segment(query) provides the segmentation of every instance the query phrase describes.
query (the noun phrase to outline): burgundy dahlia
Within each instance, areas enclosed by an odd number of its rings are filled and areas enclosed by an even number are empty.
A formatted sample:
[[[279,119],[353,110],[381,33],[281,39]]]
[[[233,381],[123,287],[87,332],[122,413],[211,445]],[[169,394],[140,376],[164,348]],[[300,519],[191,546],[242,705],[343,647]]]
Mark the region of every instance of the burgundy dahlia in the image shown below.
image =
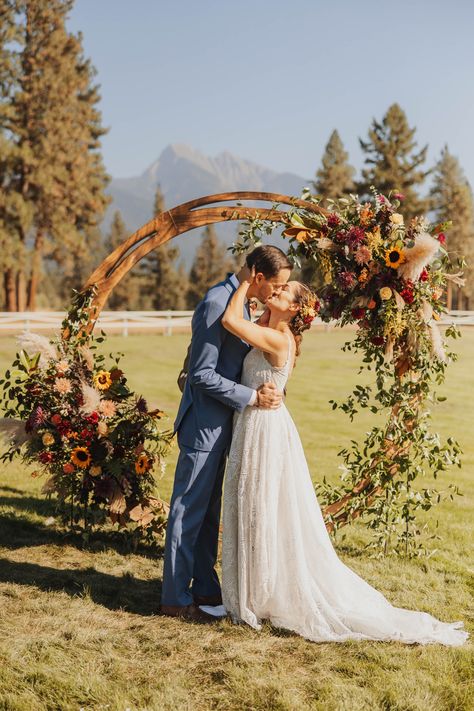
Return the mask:
[[[341,271],[337,276],[337,280],[340,287],[346,292],[351,291],[356,284],[357,283],[357,279],[354,273],[346,270],[347,271]]]
[[[335,213],[330,213],[327,218],[327,223],[330,228],[334,228],[338,226],[340,224],[340,220],[339,216]]]
[[[352,309],[351,314],[354,319],[359,320],[363,319],[365,316],[365,309],[361,307],[357,307]]]
[[[384,344],[384,338],[381,336],[375,336],[370,339],[373,345],[380,346]]]
[[[424,268],[420,275],[420,281],[424,282],[428,280],[429,275],[427,270],[425,269]]]
[[[349,245],[353,248],[355,248],[361,244],[365,241],[365,233],[363,229],[356,226],[350,228],[347,234],[347,241]]]

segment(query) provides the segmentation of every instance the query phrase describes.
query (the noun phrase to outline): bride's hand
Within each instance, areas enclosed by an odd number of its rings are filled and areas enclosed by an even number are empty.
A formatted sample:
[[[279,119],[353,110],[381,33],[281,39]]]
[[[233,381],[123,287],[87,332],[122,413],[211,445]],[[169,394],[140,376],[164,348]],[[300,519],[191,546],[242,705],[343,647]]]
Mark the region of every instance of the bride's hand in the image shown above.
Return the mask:
[[[262,385],[257,389],[257,397],[256,406],[265,409],[277,409],[280,407],[282,400],[282,393],[277,388],[275,384],[270,382]]]

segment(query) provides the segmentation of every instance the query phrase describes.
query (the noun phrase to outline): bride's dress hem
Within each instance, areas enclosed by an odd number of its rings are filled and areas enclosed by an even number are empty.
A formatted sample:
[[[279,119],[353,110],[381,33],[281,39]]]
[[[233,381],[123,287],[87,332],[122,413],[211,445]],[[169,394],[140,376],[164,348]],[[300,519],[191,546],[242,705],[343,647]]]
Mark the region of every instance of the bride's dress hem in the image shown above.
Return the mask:
[[[274,626],[292,631],[313,642],[341,642],[352,640],[390,641],[422,645],[438,643],[450,646],[462,645],[468,637],[460,622],[444,623],[426,613],[396,608],[380,593],[361,578],[338,558],[328,534],[316,496],[297,429],[284,403],[277,411],[249,407],[235,415],[233,436],[224,489],[222,558],[222,583],[223,603],[232,619],[259,629],[263,620],[267,620]],[[272,380],[282,392],[288,378],[290,358],[284,368],[273,368],[260,351],[253,349],[245,358],[241,383],[253,388]]]

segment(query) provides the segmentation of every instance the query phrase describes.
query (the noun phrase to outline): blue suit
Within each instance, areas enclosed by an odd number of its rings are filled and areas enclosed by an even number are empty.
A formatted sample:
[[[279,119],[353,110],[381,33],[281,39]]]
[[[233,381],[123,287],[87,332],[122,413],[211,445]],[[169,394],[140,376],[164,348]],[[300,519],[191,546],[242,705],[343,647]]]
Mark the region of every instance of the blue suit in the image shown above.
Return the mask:
[[[221,320],[228,303],[239,284],[235,275],[229,275],[226,280],[211,288],[196,308],[192,322],[192,337],[188,375],[175,424],[180,452],[177,465],[166,536],[162,598],[162,605],[183,606],[193,602],[193,595],[212,596],[220,594],[220,584],[215,568],[216,563],[223,477],[227,453],[231,442],[233,413],[244,409],[251,401],[255,391],[239,383],[243,361],[249,349],[249,345],[222,328]],[[245,310],[245,317],[249,319],[249,312]]]

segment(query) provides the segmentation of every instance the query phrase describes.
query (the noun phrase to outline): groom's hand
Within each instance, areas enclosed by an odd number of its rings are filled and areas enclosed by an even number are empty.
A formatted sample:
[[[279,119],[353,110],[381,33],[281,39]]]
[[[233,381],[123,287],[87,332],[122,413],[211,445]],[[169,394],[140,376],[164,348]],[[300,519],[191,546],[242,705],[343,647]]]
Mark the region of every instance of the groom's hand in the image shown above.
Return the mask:
[[[255,405],[258,407],[265,409],[277,409],[280,407],[282,400],[282,393],[279,391],[274,383],[265,383],[257,389],[257,399]]]

